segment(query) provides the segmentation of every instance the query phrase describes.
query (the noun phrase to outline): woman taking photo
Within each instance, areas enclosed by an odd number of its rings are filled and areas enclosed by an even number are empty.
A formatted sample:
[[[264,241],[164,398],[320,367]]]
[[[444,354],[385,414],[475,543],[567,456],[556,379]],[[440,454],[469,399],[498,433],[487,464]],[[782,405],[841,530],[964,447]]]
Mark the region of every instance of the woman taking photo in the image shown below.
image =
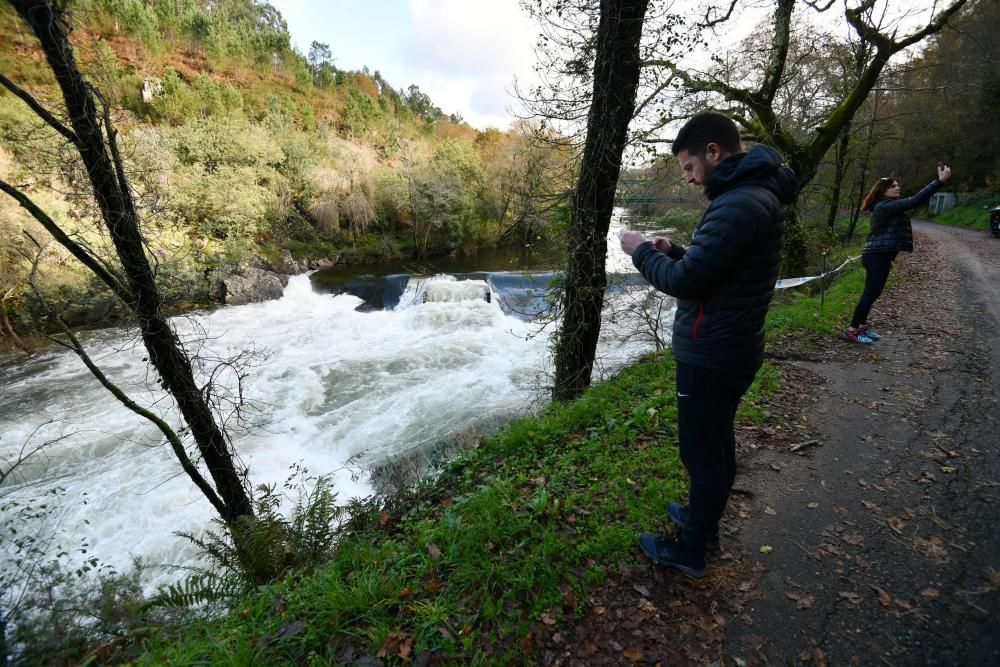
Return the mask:
[[[938,162],[938,177],[912,197],[900,199],[900,186],[894,178],[882,178],[874,184],[862,202],[861,210],[871,217],[871,227],[862,252],[862,263],[866,271],[865,287],[855,311],[850,325],[843,335],[849,341],[868,345],[882,337],[866,323],[873,304],[881,294],[890,272],[892,263],[900,251],[913,252],[911,223],[907,212],[923,204],[948,181],[951,175],[950,167]]]

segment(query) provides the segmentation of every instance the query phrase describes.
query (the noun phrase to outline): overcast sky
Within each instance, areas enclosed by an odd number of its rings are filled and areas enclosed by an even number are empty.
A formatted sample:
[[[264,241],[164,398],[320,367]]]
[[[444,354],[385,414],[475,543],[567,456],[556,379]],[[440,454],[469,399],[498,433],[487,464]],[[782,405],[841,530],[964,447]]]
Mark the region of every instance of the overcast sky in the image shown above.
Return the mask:
[[[518,0],[269,0],[287,20],[293,43],[306,56],[313,41],[329,44],[336,67],[347,70],[376,69],[397,90],[416,83],[445,113],[459,113],[469,124],[481,129],[490,126],[506,129],[514,119],[511,109],[520,109],[511,94],[514,78],[529,84],[533,81],[534,46],[538,30],[520,8]],[[904,31],[927,21],[932,7],[943,3],[932,0],[889,0],[893,17],[908,16]],[[750,1],[741,6],[739,19],[726,24],[729,33],[722,43],[735,43],[738,38],[750,32],[756,22],[766,15],[765,3]],[[800,7],[796,16],[838,27],[838,32],[846,32],[842,4],[838,2],[822,15]],[[676,7],[696,7],[701,4],[695,0],[680,0]]]
[[[473,126],[480,128],[491,126],[506,129],[514,117],[508,110],[516,101],[509,95],[515,75],[522,80],[532,75],[536,29],[522,12],[516,0],[270,0],[287,21],[293,44],[306,55],[313,40],[329,44],[336,68],[359,71],[364,65],[379,72],[397,90],[416,83],[445,113],[458,113]]]

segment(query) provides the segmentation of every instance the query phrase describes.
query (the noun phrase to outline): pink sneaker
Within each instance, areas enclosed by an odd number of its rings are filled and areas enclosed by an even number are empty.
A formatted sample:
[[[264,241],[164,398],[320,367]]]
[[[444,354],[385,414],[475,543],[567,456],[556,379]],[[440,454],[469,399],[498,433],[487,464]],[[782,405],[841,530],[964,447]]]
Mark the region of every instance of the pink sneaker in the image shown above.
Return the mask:
[[[858,331],[865,336],[873,341],[878,341],[883,337],[874,331],[868,324],[863,324],[858,327]]]
[[[859,327],[858,329],[849,328],[843,333],[842,337],[847,340],[855,343],[864,344],[869,344],[873,343],[873,339],[866,335],[863,329]]]

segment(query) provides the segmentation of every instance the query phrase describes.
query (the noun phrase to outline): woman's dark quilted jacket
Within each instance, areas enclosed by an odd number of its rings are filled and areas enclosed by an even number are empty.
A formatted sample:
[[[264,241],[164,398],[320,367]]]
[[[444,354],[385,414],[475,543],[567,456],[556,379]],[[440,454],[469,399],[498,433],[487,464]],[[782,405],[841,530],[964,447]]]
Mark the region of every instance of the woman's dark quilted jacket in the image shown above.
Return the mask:
[[[867,237],[863,250],[863,254],[898,251],[912,252],[913,248],[911,223],[906,211],[916,208],[930,199],[930,197],[944,185],[937,178],[914,196],[904,199],[884,199],[875,204],[871,214],[871,230]]]
[[[794,173],[784,165],[779,154],[768,146],[756,145],[747,152],[729,157],[718,165],[708,179],[706,193],[711,201],[698,223],[688,249],[673,244],[669,256],[658,253],[651,242],[642,243],[633,254],[633,263],[646,279],[659,290],[675,297],[678,302],[673,327],[672,347],[675,360],[695,366],[719,369],[737,373],[753,373],[762,365],[764,346],[764,321],[778,274],[784,224],[784,205],[793,202],[797,187]]]

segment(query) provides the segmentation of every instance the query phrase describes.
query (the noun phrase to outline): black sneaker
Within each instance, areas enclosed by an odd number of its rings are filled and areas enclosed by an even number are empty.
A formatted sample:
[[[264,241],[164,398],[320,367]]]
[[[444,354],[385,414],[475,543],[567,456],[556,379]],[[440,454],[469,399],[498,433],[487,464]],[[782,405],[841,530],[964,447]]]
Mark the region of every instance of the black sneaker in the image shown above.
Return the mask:
[[[667,537],[661,537],[651,533],[642,533],[639,539],[640,549],[652,560],[661,565],[673,568],[693,578],[703,578],[706,574],[706,564],[704,553],[698,554],[694,553],[675,538]]]
[[[669,502],[667,505],[667,512],[672,522],[683,531],[691,531],[686,517],[688,512],[687,507],[675,502]],[[705,546],[706,550],[716,551],[720,549],[720,540],[717,526],[709,533]]]

